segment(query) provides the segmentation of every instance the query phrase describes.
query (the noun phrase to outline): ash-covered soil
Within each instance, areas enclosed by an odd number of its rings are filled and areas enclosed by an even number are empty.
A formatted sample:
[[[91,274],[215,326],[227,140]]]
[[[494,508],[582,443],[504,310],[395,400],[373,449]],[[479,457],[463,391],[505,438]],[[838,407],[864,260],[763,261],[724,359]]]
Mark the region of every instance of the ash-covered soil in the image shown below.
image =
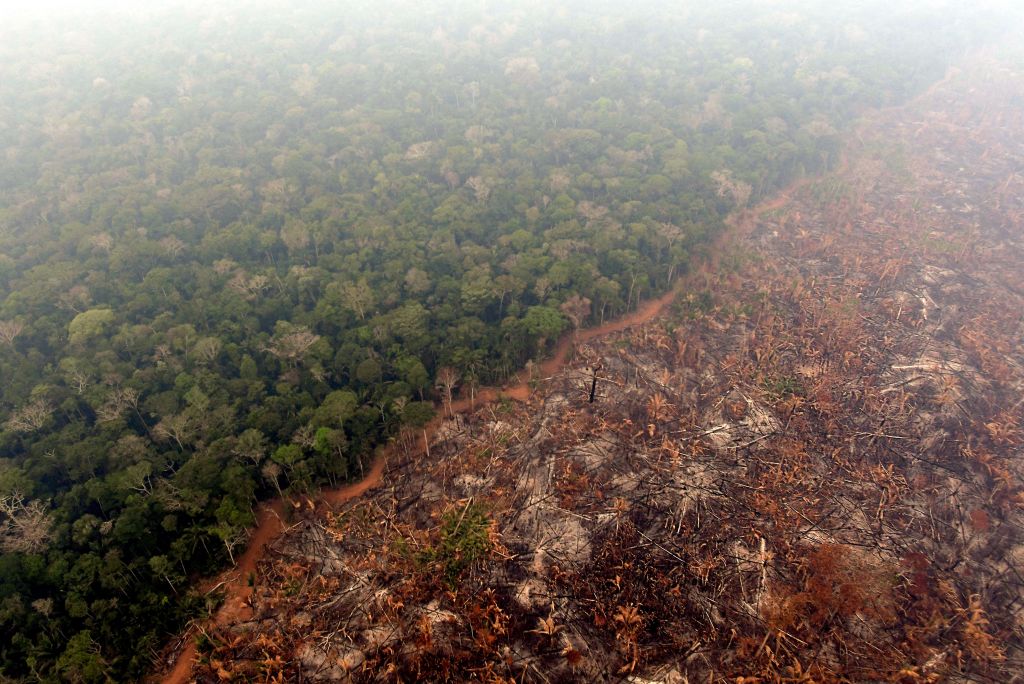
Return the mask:
[[[1024,426],[1024,76],[990,57],[977,60],[906,108],[878,113],[851,138],[843,170],[796,192],[783,207],[737,219],[730,248],[702,273],[693,274],[671,313],[652,323],[579,345],[570,364],[552,378],[540,378],[528,403],[494,401],[439,431],[428,456],[410,447],[375,491],[328,514],[311,516],[279,541],[255,578],[254,619],[210,633],[198,680],[343,681],[924,682],[1019,681],[1024,670],[1024,553],[1021,449]],[[597,373],[596,401],[587,395]]]

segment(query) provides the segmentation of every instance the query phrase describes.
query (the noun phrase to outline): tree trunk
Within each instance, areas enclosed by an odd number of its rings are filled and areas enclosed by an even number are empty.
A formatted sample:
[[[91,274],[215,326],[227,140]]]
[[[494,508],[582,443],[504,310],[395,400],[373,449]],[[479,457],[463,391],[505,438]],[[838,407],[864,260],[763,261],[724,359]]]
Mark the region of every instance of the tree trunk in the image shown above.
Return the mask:
[[[225,538],[224,542],[227,552],[228,552],[230,561],[232,565],[235,565],[235,560],[233,554],[233,549],[231,544],[229,540]]]

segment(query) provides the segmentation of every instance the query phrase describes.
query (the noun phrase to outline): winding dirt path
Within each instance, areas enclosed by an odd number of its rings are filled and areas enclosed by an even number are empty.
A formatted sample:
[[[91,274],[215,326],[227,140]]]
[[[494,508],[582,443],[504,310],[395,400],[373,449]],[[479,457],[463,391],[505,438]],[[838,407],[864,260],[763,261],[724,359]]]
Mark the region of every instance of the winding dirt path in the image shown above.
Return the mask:
[[[251,573],[255,572],[259,561],[263,558],[269,545],[285,531],[284,512],[286,502],[281,499],[274,499],[259,506],[255,524],[244,553],[239,557],[235,566],[225,571],[211,584],[211,588],[222,588],[226,595],[224,602],[212,619],[214,625],[223,625],[247,619],[252,615],[248,602],[253,590],[248,581]],[[362,480],[348,485],[321,491],[320,500],[330,505],[336,505],[360,496],[381,482],[386,460],[383,454],[375,458]],[[186,684],[192,680],[192,670],[198,655],[194,638],[197,627],[192,627],[183,637],[185,645],[178,655],[173,669],[159,678],[163,684]],[[292,506],[312,505],[312,501],[306,500]]]

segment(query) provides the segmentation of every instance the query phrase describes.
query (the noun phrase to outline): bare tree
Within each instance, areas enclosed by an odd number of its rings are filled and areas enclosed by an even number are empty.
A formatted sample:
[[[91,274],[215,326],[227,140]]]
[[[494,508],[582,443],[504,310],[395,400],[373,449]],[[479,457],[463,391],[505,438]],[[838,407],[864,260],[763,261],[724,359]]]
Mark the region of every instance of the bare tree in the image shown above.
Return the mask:
[[[326,382],[331,377],[331,373],[320,364],[318,362],[308,369],[311,377],[317,382]]]
[[[550,280],[546,276],[541,276],[536,280],[534,288],[534,293],[539,300],[544,300],[550,290],[551,286]]]
[[[193,436],[194,428],[192,419],[185,413],[180,413],[163,419],[157,424],[153,430],[153,435],[159,439],[173,439],[178,446],[180,450],[184,450],[184,443],[189,442]]]
[[[473,176],[466,180],[464,185],[474,191],[476,200],[480,203],[485,203],[488,199],[492,191],[493,184],[488,180],[480,176]]]
[[[296,430],[292,437],[292,442],[301,446],[305,449],[312,449],[316,443],[316,428],[308,424],[302,426]]]
[[[560,308],[561,312],[569,318],[573,326],[574,331],[579,329],[590,313],[591,307],[591,299],[577,295],[573,295],[564,302]]]
[[[535,83],[540,73],[540,68],[537,59],[531,56],[523,56],[510,59],[506,62],[505,71],[505,75],[515,82],[524,85],[531,85]]]
[[[243,295],[246,300],[252,301],[258,299],[269,286],[269,279],[267,276],[260,274],[248,277],[244,270],[239,269],[227,284],[227,286]]]
[[[97,422],[110,422],[116,420],[121,417],[124,412],[130,409],[137,409],[139,395],[138,391],[131,388],[121,387],[114,387],[107,397],[103,405],[96,410]]]
[[[30,604],[32,608],[45,617],[49,617],[53,609],[54,602],[52,598],[41,598],[35,600]]]
[[[177,511],[185,508],[185,501],[182,491],[168,478],[158,479],[154,494],[154,499],[168,511]]]
[[[362,279],[356,283],[349,283],[344,286],[342,290],[342,294],[347,305],[350,309],[356,313],[360,320],[365,319],[365,315],[374,304],[374,299],[372,290],[365,279]]]
[[[94,250],[101,251],[109,253],[114,245],[113,239],[109,233],[103,232],[89,238],[89,243]]]
[[[232,565],[236,563],[233,551],[240,546],[244,545],[248,539],[249,533],[245,528],[228,525],[219,525],[213,529],[214,534],[222,540]]]
[[[235,270],[238,266],[236,262],[228,258],[225,258],[214,261],[213,266],[214,272],[220,275],[225,275]]]
[[[454,387],[458,384],[459,376],[455,369],[447,366],[438,369],[435,381],[435,386],[441,390],[446,412],[450,416],[452,412],[452,397]]]
[[[280,485],[280,477],[283,473],[283,469],[281,465],[273,461],[267,461],[260,471],[264,479],[275,487],[280,499],[283,495]]]
[[[268,349],[272,354],[294,366],[298,364],[312,346],[321,338],[306,328],[299,326],[289,332],[275,336]]]
[[[18,321],[12,320],[0,321],[0,343],[8,345],[12,345],[15,338],[22,332],[24,325]]]
[[[67,372],[67,380],[76,390],[79,395],[83,394],[89,383],[89,375],[84,371],[76,367],[72,367]]]
[[[667,276],[668,283],[671,284],[675,271],[677,265],[676,261],[672,256],[672,249],[677,243],[686,237],[685,232],[677,226],[671,223],[663,222],[657,223],[657,233],[665,240],[666,246],[666,259],[669,263],[669,268]]]
[[[464,386],[469,389],[471,410],[475,410],[475,404],[476,394],[480,386],[480,380],[474,371],[468,371],[464,377]]]
[[[731,170],[723,169],[710,174],[711,178],[718,184],[717,193],[719,197],[731,196],[738,207],[746,207],[753,190],[752,185],[734,178]]]
[[[459,174],[449,167],[442,167],[442,173],[444,178],[450,189],[453,190],[459,185],[460,181]]]
[[[0,515],[4,516],[0,524],[0,549],[8,553],[37,553],[45,548],[51,537],[52,523],[47,507],[43,502],[36,500],[27,503],[19,492],[15,492],[8,496],[0,499]]]
[[[222,346],[222,342],[218,338],[212,337],[204,337],[194,346],[194,353],[201,360],[206,363],[210,363],[214,361],[220,353]]]
[[[44,400],[38,399],[13,412],[6,425],[7,429],[16,432],[22,432],[29,433],[41,429],[53,412],[52,406]]]
[[[186,246],[185,243],[175,236],[169,236],[159,240],[159,245],[164,252],[173,259],[176,259],[184,250]]]

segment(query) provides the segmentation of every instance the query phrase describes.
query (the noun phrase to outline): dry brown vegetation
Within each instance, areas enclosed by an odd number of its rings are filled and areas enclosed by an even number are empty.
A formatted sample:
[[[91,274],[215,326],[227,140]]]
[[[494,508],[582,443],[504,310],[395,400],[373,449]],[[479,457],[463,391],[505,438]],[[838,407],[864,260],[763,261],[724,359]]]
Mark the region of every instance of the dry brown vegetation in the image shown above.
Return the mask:
[[[681,296],[672,316],[579,346],[572,364],[542,385],[526,404],[497,402],[450,420],[425,456],[392,463],[382,488],[333,512],[306,520],[275,545],[256,576],[252,619],[211,633],[199,680],[509,681],[760,682],[883,681],[1012,681],[1021,673],[1024,617],[1021,444],[1024,440],[1024,257],[1021,231],[1024,201],[1024,78],[991,60],[978,61],[905,109],[881,113],[863,128],[842,172],[802,188],[785,206],[738,220],[729,254],[690,280],[693,294]],[[599,368],[596,401],[588,402],[594,368]]]

